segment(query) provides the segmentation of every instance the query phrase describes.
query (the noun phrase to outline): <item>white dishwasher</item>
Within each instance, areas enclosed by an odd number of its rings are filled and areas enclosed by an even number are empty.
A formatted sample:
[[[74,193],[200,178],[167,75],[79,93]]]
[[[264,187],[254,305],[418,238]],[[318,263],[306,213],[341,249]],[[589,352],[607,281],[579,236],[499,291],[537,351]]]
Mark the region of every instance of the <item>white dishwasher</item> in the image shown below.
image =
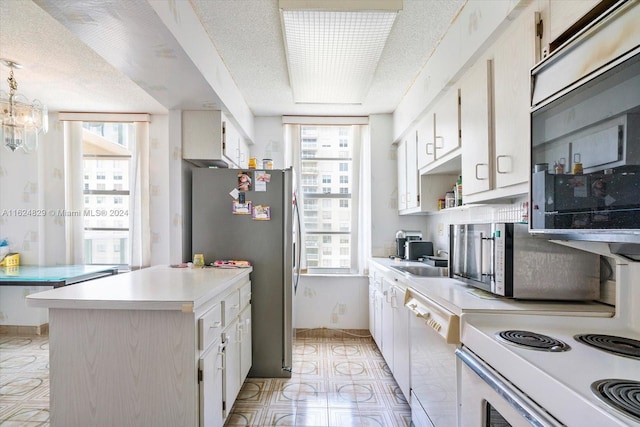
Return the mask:
[[[417,427],[449,427],[457,425],[457,389],[455,349],[459,343],[459,317],[442,306],[409,287],[405,294],[405,305],[413,314],[410,321],[410,371],[411,383],[410,402],[413,424]]]

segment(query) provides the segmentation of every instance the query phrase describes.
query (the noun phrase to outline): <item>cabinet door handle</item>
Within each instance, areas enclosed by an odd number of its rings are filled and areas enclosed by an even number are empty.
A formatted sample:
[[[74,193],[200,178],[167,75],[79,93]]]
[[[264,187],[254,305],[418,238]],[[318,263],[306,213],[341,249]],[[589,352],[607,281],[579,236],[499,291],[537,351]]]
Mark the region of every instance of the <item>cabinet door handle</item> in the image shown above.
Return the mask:
[[[429,152],[429,146],[433,146],[436,144],[432,143],[428,143],[430,142],[426,143],[426,153],[427,155],[431,155],[435,154],[433,152]]]
[[[501,169],[501,164],[500,160],[503,159],[511,159],[511,156],[505,155],[498,155],[496,158],[496,169],[497,173],[501,174],[505,174],[510,173],[512,168],[510,167],[504,170]],[[511,161],[508,161],[509,165],[511,164]]]
[[[479,166],[487,166],[488,168],[488,164],[484,163],[476,163],[475,166],[475,176],[476,180],[486,180],[488,179],[488,175],[486,178],[482,178],[480,177],[478,172],[479,168]]]
[[[214,322],[210,327],[210,329],[213,329],[221,327],[222,322],[218,321]]]
[[[226,355],[225,351],[219,351],[218,354],[220,357],[220,366],[216,369],[220,370],[224,370],[225,369]]]
[[[444,148],[444,137],[442,136],[436,136],[435,139],[435,147],[436,149],[440,149]],[[438,141],[440,141],[440,145],[438,145]]]

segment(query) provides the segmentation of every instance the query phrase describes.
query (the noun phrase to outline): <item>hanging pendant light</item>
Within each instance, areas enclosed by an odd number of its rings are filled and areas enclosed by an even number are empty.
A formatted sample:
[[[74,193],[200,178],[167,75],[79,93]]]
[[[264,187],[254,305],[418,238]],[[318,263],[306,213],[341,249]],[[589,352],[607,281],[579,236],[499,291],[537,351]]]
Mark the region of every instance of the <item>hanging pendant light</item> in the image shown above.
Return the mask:
[[[14,69],[22,69],[21,65],[13,61],[5,59],[0,59],[0,63],[10,68],[10,73],[7,81],[9,85],[9,93],[0,90],[0,139],[7,149],[14,151],[20,148],[27,152],[31,152],[37,149],[39,134],[48,132],[48,112],[47,107],[37,100],[30,101],[24,96],[17,93],[18,85],[14,77]]]

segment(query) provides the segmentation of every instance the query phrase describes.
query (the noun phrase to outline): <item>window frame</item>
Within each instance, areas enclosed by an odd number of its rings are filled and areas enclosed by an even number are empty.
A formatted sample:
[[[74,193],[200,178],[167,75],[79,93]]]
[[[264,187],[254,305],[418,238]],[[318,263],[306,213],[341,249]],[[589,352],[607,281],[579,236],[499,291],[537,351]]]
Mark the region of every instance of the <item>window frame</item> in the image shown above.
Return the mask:
[[[337,274],[348,275],[357,274],[360,270],[358,263],[358,204],[359,160],[362,131],[360,124],[318,125],[299,125],[298,131],[291,132],[295,167],[300,171],[297,185],[303,189],[301,196],[302,200],[317,199],[345,199],[347,204],[334,202],[334,212],[331,219],[338,227],[328,230],[322,227],[330,224],[322,223],[322,215],[315,216],[318,220],[317,228],[309,231],[310,224],[306,224],[301,234],[301,246],[303,250],[303,269],[308,274]],[[343,239],[335,239],[334,252],[333,266],[326,267],[322,253],[322,244],[316,239],[311,259],[306,260],[306,239],[315,236],[348,236],[346,245]],[[320,142],[322,138],[317,136],[318,145],[315,150],[310,150],[309,144],[303,145],[302,140],[311,138],[311,134],[322,126],[331,126],[339,129],[332,147],[333,155],[327,158],[327,148]],[[309,178],[315,174],[304,174],[303,162],[315,162],[317,166],[316,179]],[[333,166],[329,168],[333,177],[329,183],[323,177],[327,172],[322,169],[322,162],[333,162]],[[349,212],[348,229],[339,218]],[[345,268],[344,247],[349,249],[349,259]],[[308,189],[310,180],[317,184],[315,193]],[[315,205],[316,212],[321,210],[322,202]],[[347,143],[343,132],[339,130],[344,128],[347,135]],[[304,208],[312,207],[301,203]],[[347,180],[339,185],[337,182]],[[310,129],[305,134],[305,128]]]

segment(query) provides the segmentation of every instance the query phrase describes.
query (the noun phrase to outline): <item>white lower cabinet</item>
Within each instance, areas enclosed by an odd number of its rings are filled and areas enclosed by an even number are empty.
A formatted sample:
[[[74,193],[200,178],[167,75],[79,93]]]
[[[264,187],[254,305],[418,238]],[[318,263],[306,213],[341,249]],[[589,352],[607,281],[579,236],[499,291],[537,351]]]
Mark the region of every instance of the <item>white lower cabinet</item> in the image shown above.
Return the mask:
[[[401,278],[389,272],[384,272],[370,264],[369,310],[370,309],[369,325],[371,333],[399,387],[408,402],[410,395],[410,367],[409,326],[410,312],[404,305],[405,284]]]
[[[242,385],[240,370],[241,362],[240,344],[239,337],[239,322],[237,317],[227,328],[223,334],[223,339],[225,347],[225,363],[223,381],[223,409],[225,417],[229,414]]]
[[[393,293],[392,300],[394,340],[393,361],[393,367],[392,371],[395,379],[403,394],[408,402],[410,397],[410,366],[409,327],[409,318],[410,312],[404,305],[404,289],[393,285],[392,290]]]
[[[223,409],[224,400],[223,393],[224,348],[224,345],[219,338],[216,344],[211,345],[199,360],[200,381],[199,386],[199,393],[200,427],[211,427],[223,425],[225,416]]]
[[[394,360],[393,361],[394,349],[394,328],[393,319],[392,296],[393,292],[392,287],[392,283],[384,276],[382,280],[383,297],[382,320],[382,342],[381,351],[383,356],[392,372],[393,372]]]
[[[383,302],[382,285],[382,272],[374,267],[370,267],[369,278],[369,311],[369,326],[370,332],[375,342],[379,348],[381,348],[382,338],[382,306]]]
[[[229,413],[252,365],[251,328],[251,283],[247,281],[231,289],[200,317],[198,321],[200,358],[198,367],[199,395],[199,426],[204,427],[222,427]]]
[[[249,304],[241,311],[239,319],[239,326],[240,360],[240,375],[243,380],[247,377],[252,364],[252,347],[251,343],[252,341],[251,318],[251,305]]]

